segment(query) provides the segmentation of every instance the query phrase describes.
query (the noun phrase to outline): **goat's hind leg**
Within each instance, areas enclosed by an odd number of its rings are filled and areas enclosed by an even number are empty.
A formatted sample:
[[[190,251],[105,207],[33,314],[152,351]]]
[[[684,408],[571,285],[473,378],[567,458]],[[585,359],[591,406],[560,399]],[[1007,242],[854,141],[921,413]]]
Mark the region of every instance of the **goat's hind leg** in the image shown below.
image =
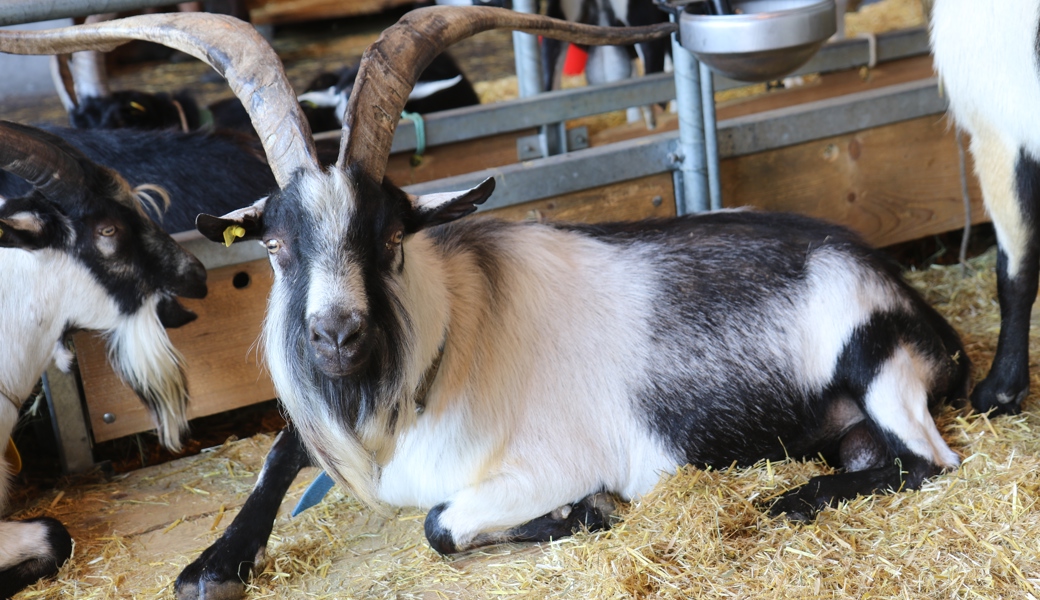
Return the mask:
[[[793,520],[810,521],[822,508],[863,495],[918,489],[927,478],[959,465],[959,457],[946,445],[928,409],[928,390],[923,382],[929,378],[919,371],[925,361],[900,344],[889,359],[882,362],[871,382],[858,385],[853,381],[850,387],[866,389],[861,405],[865,418],[845,432],[840,442],[839,453],[846,472],[812,478],[806,485],[786,492],[769,509],[773,516],[785,513]],[[871,369],[856,369],[861,374],[870,373]]]
[[[976,386],[971,397],[972,407],[979,412],[994,410],[994,414],[1017,413],[1029,390],[1028,336],[1032,306],[1037,296],[1040,265],[1040,163],[1023,150],[1011,148],[985,124],[974,123],[971,147],[986,206],[992,218],[998,240],[997,280],[1001,319],[1001,325],[996,353],[988,375]]]
[[[245,590],[245,584],[256,564],[262,561],[278,510],[287,491],[300,470],[310,465],[310,458],[291,425],[278,435],[266,459],[256,484],[239,513],[220,538],[182,571],[175,583],[176,600],[233,600],[243,597]]]

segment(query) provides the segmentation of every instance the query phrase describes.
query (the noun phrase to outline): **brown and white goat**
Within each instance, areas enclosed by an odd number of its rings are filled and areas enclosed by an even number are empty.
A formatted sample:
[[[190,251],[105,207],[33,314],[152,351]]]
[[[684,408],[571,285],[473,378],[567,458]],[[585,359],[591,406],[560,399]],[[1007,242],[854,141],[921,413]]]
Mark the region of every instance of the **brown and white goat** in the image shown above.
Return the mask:
[[[997,414],[1018,412],[1029,391],[1029,337],[1031,309],[1037,295],[1040,266],[1040,113],[1040,0],[977,2],[969,0],[942,0],[933,4],[931,22],[931,41],[935,64],[956,125],[972,135],[970,147],[986,207],[995,227],[998,243],[997,286],[1001,315],[1001,326],[996,354],[987,377],[976,385],[970,400],[977,411],[993,410]]]
[[[202,297],[206,292],[206,273],[200,262],[182,249],[147,216],[130,186],[117,173],[93,163],[72,147],[42,130],[0,121],[0,169],[29,181],[31,192],[21,197],[0,197],[0,307],[0,338],[6,341],[0,362],[0,438],[5,445],[18,419],[19,410],[52,360],[67,369],[72,358],[64,343],[68,331],[86,329],[103,332],[108,340],[110,362],[122,379],[132,386],[154,417],[162,444],[176,450],[187,427],[186,408],[188,397],[181,356],[170,343],[163,325],[181,325],[195,316],[178,305],[175,296]],[[54,573],[71,554],[71,538],[61,523],[47,517],[22,521],[0,521],[0,599],[8,597],[39,578]],[[0,514],[5,514],[9,481],[5,459],[0,456]]]
[[[268,249],[275,278],[262,335],[267,364],[293,426],[277,440],[249,500],[223,536],[179,576],[178,598],[237,598],[250,568],[262,553],[281,498],[297,471],[312,460],[363,500],[426,507],[426,537],[438,552],[449,553],[503,541],[543,541],[606,524],[604,493],[637,498],[680,464],[724,466],[823,453],[846,471],[816,478],[780,497],[770,510],[806,520],[827,505],[862,494],[918,488],[924,479],[960,463],[935,426],[928,409],[964,393],[970,367],[955,331],[900,279],[895,267],[845,229],[798,216],[735,211],[647,222],[594,225],[511,224],[490,220],[462,220],[493,192],[493,180],[459,193],[410,196],[383,179],[393,133],[409,89],[430,58],[452,43],[489,28],[512,28],[580,43],[627,44],[640,40],[631,30],[591,28],[489,7],[437,7],[410,12],[366,51],[347,111],[340,157],[335,167],[321,168],[305,121],[272,51],[248,26],[204,15],[155,16],[43,33],[0,33],[0,49],[17,51],[38,35],[56,52],[107,47],[137,36],[172,45],[213,63],[250,108],[280,188],[261,201],[222,217],[199,216],[198,229],[212,239],[258,240]],[[671,25],[642,29],[663,34]]]

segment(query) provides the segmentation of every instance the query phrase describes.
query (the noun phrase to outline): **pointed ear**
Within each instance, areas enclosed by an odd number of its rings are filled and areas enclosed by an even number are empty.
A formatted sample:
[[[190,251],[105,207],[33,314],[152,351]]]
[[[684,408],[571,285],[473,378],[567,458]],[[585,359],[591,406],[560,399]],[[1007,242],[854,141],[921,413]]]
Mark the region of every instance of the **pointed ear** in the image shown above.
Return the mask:
[[[428,194],[419,196],[407,195],[414,209],[416,217],[408,233],[413,233],[425,228],[453,221],[470,214],[476,211],[478,206],[487,200],[495,189],[495,179],[489,177],[472,189],[461,192],[451,192]]]
[[[56,228],[52,226],[55,220],[55,216],[43,210],[24,210],[0,217],[0,248],[16,248],[28,250],[38,249],[46,247],[57,241],[55,234]]]
[[[261,237],[263,230],[263,213],[267,198],[265,197],[250,206],[232,212],[220,217],[204,214],[198,215],[196,219],[196,229],[205,237],[212,241],[222,243],[229,247],[234,242],[240,240],[255,240]]]

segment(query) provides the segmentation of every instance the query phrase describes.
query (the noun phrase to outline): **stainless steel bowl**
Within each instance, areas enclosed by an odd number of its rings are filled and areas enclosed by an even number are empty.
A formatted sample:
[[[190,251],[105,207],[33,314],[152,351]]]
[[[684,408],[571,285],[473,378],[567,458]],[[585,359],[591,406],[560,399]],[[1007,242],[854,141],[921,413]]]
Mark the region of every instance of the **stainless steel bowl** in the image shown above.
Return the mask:
[[[732,0],[736,15],[699,15],[683,11],[680,17],[680,33],[682,45],[713,70],[729,78],[753,82],[777,79],[802,66],[836,30],[836,12],[834,0]]]

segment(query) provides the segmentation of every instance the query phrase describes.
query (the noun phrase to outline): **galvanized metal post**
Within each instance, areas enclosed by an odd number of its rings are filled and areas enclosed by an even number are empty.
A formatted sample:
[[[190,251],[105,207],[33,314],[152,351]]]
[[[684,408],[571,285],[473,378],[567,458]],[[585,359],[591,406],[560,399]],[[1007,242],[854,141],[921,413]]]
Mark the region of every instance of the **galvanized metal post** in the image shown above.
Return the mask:
[[[676,189],[677,213],[682,214],[709,210],[709,202],[704,131],[704,118],[701,99],[699,63],[690,52],[681,45],[677,33],[672,33],[672,53],[676,91],[676,99],[679,121],[679,141],[676,158],[682,186]],[[677,18],[673,13],[672,20],[676,22]]]
[[[543,92],[541,56],[537,36],[518,32],[513,32],[514,57],[518,82],[518,91],[521,98],[533,96]],[[559,154],[567,151],[567,143],[564,122],[541,125],[538,136],[539,154],[543,157]],[[514,0],[513,7],[517,12],[538,13],[538,0]]]
[[[716,121],[713,78],[712,72],[705,64],[699,63],[699,70],[704,131],[706,164],[709,198],[711,210],[718,210],[722,208],[719,156]]]
[[[522,99],[542,92],[541,62],[537,36],[530,34],[514,32],[513,37],[514,56],[518,83],[519,95]],[[513,7],[517,12],[528,13],[538,13],[537,0],[514,0]]]

